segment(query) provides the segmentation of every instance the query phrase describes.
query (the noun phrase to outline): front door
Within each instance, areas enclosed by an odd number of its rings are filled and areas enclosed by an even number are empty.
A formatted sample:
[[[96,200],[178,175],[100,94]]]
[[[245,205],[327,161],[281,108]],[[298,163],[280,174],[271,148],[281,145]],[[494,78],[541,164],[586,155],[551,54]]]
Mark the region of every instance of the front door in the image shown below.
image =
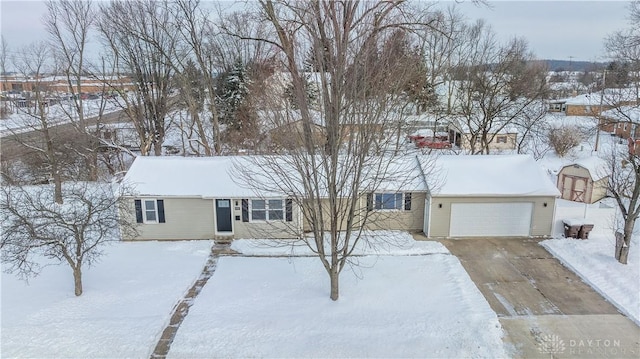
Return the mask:
[[[228,232],[232,232],[232,226],[231,199],[216,199],[216,228],[218,233]]]

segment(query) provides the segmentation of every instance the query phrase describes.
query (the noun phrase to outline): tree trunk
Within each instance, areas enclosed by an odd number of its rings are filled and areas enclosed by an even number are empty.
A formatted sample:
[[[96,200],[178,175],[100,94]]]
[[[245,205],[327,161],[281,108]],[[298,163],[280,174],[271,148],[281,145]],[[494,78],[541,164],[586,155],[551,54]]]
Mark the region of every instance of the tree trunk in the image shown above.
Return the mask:
[[[75,291],[75,295],[78,296],[82,295],[83,291],[82,280],[82,271],[80,265],[77,265],[79,266],[73,268],[74,283]]]
[[[331,293],[330,298],[334,301],[338,300],[339,296],[339,274],[337,266],[333,266],[330,271],[329,274],[330,275]]]
[[[157,141],[153,143],[154,152],[155,156],[162,156],[162,143],[158,141]]]
[[[630,246],[631,238],[636,219],[629,215],[625,222],[623,237],[623,242],[616,254],[616,257],[621,264],[627,264],[627,260]]]

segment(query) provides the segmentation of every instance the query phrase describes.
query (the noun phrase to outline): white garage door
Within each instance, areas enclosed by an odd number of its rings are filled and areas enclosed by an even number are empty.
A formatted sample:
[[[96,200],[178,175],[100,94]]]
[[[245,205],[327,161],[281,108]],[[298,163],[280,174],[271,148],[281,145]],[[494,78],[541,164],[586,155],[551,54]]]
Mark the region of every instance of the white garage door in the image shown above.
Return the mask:
[[[496,236],[529,236],[531,224],[532,216],[533,203],[525,203],[517,202],[515,203],[452,203],[451,208],[450,236],[455,237]]]

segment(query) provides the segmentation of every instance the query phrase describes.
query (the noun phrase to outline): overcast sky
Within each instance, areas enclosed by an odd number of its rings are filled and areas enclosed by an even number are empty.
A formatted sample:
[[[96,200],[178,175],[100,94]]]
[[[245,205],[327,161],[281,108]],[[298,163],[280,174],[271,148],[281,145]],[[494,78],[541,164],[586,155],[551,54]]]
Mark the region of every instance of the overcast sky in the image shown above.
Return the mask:
[[[475,6],[469,1],[458,1],[458,5],[464,14],[471,20],[483,18],[491,25],[500,38],[505,41],[515,36],[526,38],[537,57],[543,59],[573,60],[596,61],[603,61],[603,40],[610,32],[628,27],[626,1],[490,1],[491,8]],[[1,32],[12,50],[31,42],[46,39],[46,34],[40,21],[46,10],[44,3],[39,1],[14,1],[0,0]],[[439,6],[454,3],[451,1],[443,1]]]

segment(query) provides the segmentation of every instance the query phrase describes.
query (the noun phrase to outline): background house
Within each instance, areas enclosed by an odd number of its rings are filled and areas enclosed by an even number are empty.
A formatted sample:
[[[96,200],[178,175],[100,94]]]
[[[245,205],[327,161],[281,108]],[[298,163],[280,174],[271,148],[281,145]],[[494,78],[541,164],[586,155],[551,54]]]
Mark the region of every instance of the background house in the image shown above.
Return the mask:
[[[640,107],[636,106],[622,106],[602,112],[602,116],[603,130],[604,130],[624,139],[632,138],[635,139],[640,139]]]
[[[500,151],[515,150],[517,146],[518,130],[513,126],[507,126],[505,127],[491,132],[487,134],[489,141],[488,148],[492,151]],[[449,139],[451,143],[465,150],[471,150],[471,142],[473,134],[465,124],[459,123],[450,125],[449,135]],[[476,139],[476,150],[479,150],[480,139]]]

